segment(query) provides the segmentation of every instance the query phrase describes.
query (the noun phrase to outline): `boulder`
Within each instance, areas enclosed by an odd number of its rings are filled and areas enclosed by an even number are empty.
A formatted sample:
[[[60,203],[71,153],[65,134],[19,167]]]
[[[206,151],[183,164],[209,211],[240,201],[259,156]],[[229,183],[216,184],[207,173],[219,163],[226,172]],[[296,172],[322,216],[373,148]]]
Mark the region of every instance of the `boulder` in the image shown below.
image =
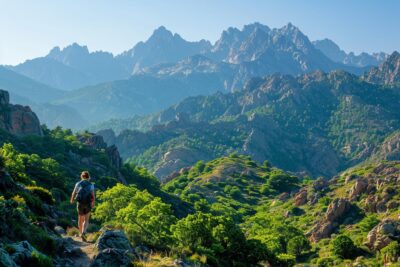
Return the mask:
[[[324,238],[328,238],[332,233],[338,225],[338,223],[344,216],[349,210],[352,204],[346,199],[341,198],[337,198],[332,201],[328,207],[324,217],[321,221],[317,222],[313,227],[307,234],[312,242],[317,242]]]
[[[315,243],[324,238],[328,238],[334,230],[336,226],[336,224],[332,222],[327,221],[329,222],[324,221],[326,222],[319,222],[306,234],[310,236],[310,241],[315,242]]]
[[[13,260],[9,254],[4,249],[0,248],[0,266],[5,267],[17,267],[17,265]],[[1,98],[0,100],[1,102]]]
[[[368,233],[367,238],[367,242],[364,244],[372,250],[376,251],[382,249],[390,243],[395,240],[399,240],[400,236],[400,222],[396,220],[386,219],[381,222],[377,225]]]
[[[119,249],[112,248],[108,248],[99,252],[94,258],[90,266],[91,267],[123,267],[132,266],[132,262],[135,258],[135,255],[129,252],[131,251],[127,250]]]
[[[346,199],[342,198],[337,198],[332,201],[328,207],[325,216],[326,220],[331,222],[336,221],[342,217],[349,209],[351,207],[351,203]]]
[[[98,250],[103,250],[108,248],[112,248],[126,250],[131,250],[132,248],[128,239],[123,231],[117,230],[105,230],[99,237],[95,245]]]
[[[126,236],[124,232],[119,230],[105,230],[100,236],[97,241],[95,245],[99,252],[94,258],[91,267],[120,266],[132,266],[131,262],[138,257],[134,250],[132,248],[129,241]]]
[[[60,226],[58,226],[58,225],[54,227],[54,230],[57,234],[62,235],[66,234],[65,230]]]
[[[22,241],[14,244],[9,245],[13,252],[11,253],[11,257],[14,262],[18,265],[23,266],[25,266],[31,262],[32,254],[33,253],[41,255],[45,257],[47,257],[46,256],[37,250],[26,241]]]
[[[317,179],[313,182],[312,187],[314,190],[315,191],[319,191],[323,190],[328,187],[329,184],[327,180],[323,178],[319,178]]]
[[[368,183],[365,180],[361,179],[356,180],[356,181],[354,185],[351,189],[349,193],[349,197],[351,201],[353,201],[357,199],[367,188],[368,187]]]
[[[307,197],[308,193],[306,188],[303,188],[296,194],[294,198],[294,202],[295,206],[299,206],[303,205],[307,203]]]

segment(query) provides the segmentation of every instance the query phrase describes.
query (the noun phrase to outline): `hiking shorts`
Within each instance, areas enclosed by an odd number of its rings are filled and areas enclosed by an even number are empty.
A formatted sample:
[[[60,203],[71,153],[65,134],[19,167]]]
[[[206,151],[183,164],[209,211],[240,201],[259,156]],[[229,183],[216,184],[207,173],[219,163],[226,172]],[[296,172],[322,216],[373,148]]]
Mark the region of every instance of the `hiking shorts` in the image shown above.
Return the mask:
[[[89,213],[90,211],[91,213],[91,204],[89,203],[79,203],[78,201],[77,206],[77,210],[79,215],[85,215]]]

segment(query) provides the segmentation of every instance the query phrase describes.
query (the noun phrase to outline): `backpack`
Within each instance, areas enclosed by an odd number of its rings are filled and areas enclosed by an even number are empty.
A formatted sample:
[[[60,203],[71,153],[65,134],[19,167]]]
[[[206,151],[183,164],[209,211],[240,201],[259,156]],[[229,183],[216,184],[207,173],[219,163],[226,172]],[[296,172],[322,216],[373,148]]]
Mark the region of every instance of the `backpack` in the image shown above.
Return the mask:
[[[88,204],[90,203],[92,199],[92,195],[91,188],[92,184],[88,181],[82,180],[79,185],[81,186],[81,187],[77,193],[77,195],[76,199],[79,203]]]

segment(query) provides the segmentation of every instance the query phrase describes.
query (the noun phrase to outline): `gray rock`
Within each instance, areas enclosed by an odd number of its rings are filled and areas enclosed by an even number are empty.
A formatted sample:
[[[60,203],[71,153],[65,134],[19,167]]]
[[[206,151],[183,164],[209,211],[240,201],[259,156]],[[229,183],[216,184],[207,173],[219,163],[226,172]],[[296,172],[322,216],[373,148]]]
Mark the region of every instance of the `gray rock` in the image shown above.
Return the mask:
[[[399,240],[400,236],[400,222],[394,220],[388,219],[381,222],[377,225],[369,232],[367,238],[367,242],[364,244],[374,251],[382,249],[394,240]]]
[[[115,230],[105,230],[100,236],[97,241],[95,245],[98,250],[100,251],[109,248],[119,249],[126,250],[132,250],[132,248],[128,239],[123,231]]]
[[[101,251],[97,254],[93,260],[93,261],[90,266],[93,267],[123,267],[132,266],[132,261],[136,258],[134,254],[130,253],[130,251],[128,250],[112,248],[108,248]]]
[[[0,248],[0,267],[17,267],[16,263],[13,260],[8,253],[4,249]]]
[[[55,225],[54,230],[57,234],[62,235],[66,234],[65,230],[60,226],[56,226]]]
[[[12,260],[18,265],[23,266],[28,262],[29,262],[32,257],[32,253],[35,252],[35,253],[43,256],[46,257],[46,256],[37,250],[32,246],[31,246],[29,242],[25,241],[21,241],[21,242],[13,244],[10,245],[10,246],[14,252],[11,255]]]

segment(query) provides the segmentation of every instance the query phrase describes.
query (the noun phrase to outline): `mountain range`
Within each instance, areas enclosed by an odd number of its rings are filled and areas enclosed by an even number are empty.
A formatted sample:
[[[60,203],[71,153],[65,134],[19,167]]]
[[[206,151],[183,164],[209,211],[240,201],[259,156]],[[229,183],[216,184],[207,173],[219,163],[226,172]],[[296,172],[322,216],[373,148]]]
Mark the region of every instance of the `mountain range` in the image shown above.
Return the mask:
[[[249,81],[243,90],[227,93],[220,92],[209,96],[190,97],[159,113],[147,116],[101,124],[96,128],[109,144],[117,144],[123,157],[148,168],[161,179],[166,179],[168,175],[201,160],[209,160],[236,151],[250,155],[257,161],[261,162],[267,159],[280,168],[299,173],[306,173],[313,176],[331,176],[343,169],[368,159],[386,138],[400,127],[400,92],[397,79],[399,73],[400,53],[394,52],[386,61],[361,77],[342,71],[333,71],[327,74],[320,71],[298,76],[276,74],[262,78],[255,78]],[[116,135],[109,128],[113,128],[120,133]],[[129,124],[133,128],[127,131]]]
[[[39,99],[24,93],[26,100],[20,104],[31,104],[43,122],[52,127],[58,124],[75,129],[82,129],[82,125],[90,125],[113,118],[117,119],[157,112],[189,96],[206,95],[219,91],[226,92],[241,89],[248,79],[276,73],[298,75],[317,70],[328,72],[337,69],[342,69],[358,75],[385,59],[386,54],[368,55],[369,60],[347,60],[336,58],[330,49],[325,49],[321,42],[312,42],[296,27],[290,23],[279,29],[273,29],[258,23],[245,25],[242,30],[230,28],[222,32],[220,38],[213,44],[205,40],[190,42],[162,27],[155,30],[148,40],[136,44],[133,48],[115,56],[110,53],[101,51],[89,52],[88,48],[75,43],[62,49],[55,47],[46,56],[29,60],[16,66],[7,66],[3,68],[25,77],[36,87],[40,84],[47,96]],[[22,84],[8,82],[0,85],[12,95],[24,89]],[[43,108],[42,102],[47,102]],[[67,116],[70,112],[75,115]]]

